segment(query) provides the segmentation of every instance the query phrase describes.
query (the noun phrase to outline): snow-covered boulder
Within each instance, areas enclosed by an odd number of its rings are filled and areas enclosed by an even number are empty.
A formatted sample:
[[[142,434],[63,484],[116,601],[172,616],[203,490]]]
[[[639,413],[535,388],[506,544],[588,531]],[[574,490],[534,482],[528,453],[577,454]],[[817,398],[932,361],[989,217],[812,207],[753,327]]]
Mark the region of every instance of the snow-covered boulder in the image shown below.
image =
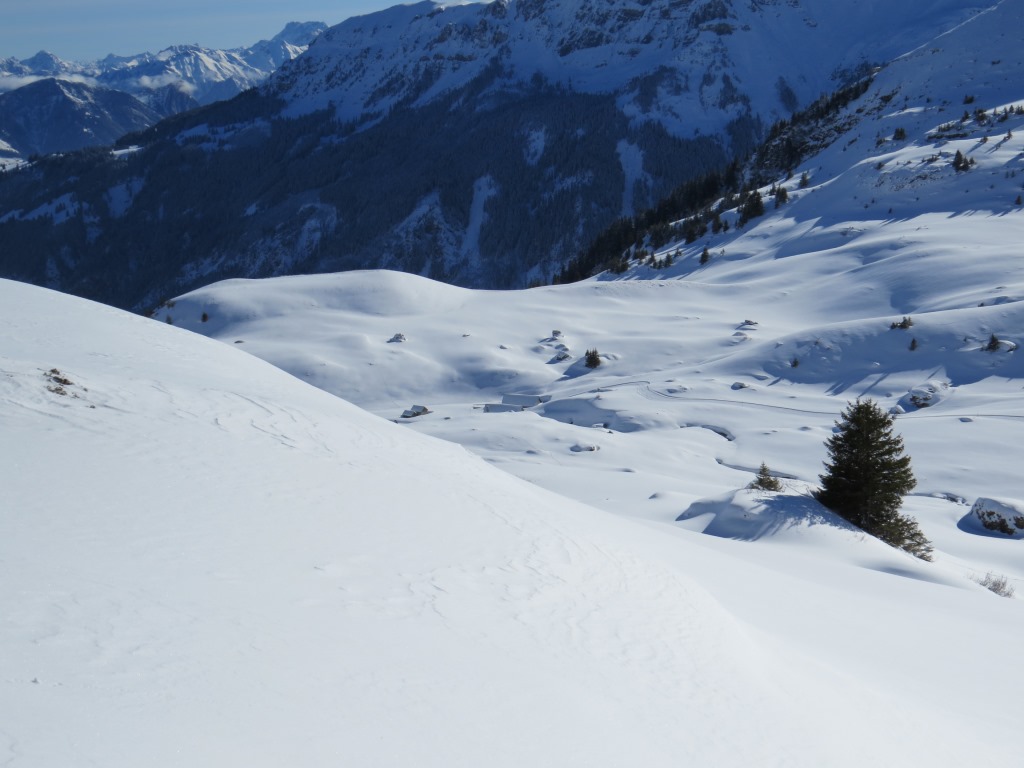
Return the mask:
[[[747,541],[753,541],[781,534],[824,524],[832,528],[862,534],[854,527],[824,507],[807,493],[798,495],[749,489],[741,489],[717,496],[696,501],[677,517],[678,522],[691,522],[687,527],[697,529],[708,535]]]
[[[997,499],[986,497],[979,497],[972,507],[965,520],[970,523],[968,527],[976,527],[980,525],[985,530],[1002,534],[1016,538],[1024,538],[1024,501],[1004,498]]]
[[[895,409],[897,413],[911,412],[915,410],[935,406],[951,394],[951,387],[949,382],[941,379],[930,379],[925,382],[910,389],[907,394],[900,399]]]

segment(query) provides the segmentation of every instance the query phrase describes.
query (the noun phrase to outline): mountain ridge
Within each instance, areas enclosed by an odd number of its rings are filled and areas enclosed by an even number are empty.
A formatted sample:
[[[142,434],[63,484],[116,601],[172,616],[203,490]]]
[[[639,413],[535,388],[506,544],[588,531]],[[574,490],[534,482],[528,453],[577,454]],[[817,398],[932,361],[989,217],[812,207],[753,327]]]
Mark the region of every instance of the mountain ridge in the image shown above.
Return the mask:
[[[844,27],[842,14],[826,2],[742,5],[651,2],[627,17],[601,15],[596,3],[555,4],[533,1],[449,7],[424,2],[350,20],[333,28],[256,91],[128,138],[116,162],[91,161],[89,188],[64,189],[56,163],[41,185],[20,178],[0,191],[0,217],[20,255],[3,273],[67,290],[96,291],[94,268],[108,287],[94,297],[142,311],[202,280],[374,267],[396,268],[462,285],[506,288],[548,282],[610,221],[652,205],[685,179],[706,173],[751,149],[778,110],[802,106],[802,95],[779,87],[780,75],[816,95],[827,84],[870,66],[865,51],[909,49],[966,17],[977,18],[977,8],[949,2],[926,3],[931,15],[914,27],[889,29],[884,3],[866,3]],[[93,225],[39,235],[22,217],[64,194],[82,195]],[[835,48],[826,61],[787,57],[789,72],[766,74],[762,53],[781,44],[767,34],[756,49],[745,43],[764,30],[806,35],[819,48]],[[619,59],[677,63],[639,78],[625,65],[610,90],[590,92],[569,87],[576,71],[589,71],[595,85]],[[558,53],[564,33],[592,28],[617,31],[612,41]],[[121,217],[110,217],[104,195],[141,177],[144,187]],[[682,130],[677,112],[689,104],[711,105]],[[536,63],[538,46],[548,52],[539,69],[509,71],[517,57]],[[661,11],[684,10],[690,23],[657,24]],[[480,43],[515,33],[522,49]],[[544,60],[573,64],[551,81]],[[694,78],[689,90],[666,85],[685,76]],[[629,52],[653,30],[657,32],[635,56]],[[911,4],[898,11],[909,20],[921,7]],[[870,30],[869,38],[850,40],[851,31]],[[704,123],[723,133],[692,133]],[[767,83],[756,91],[744,91],[747,81]],[[765,18],[763,29],[742,21]],[[58,254],[76,252],[74,263]]]
[[[24,60],[0,59],[0,99],[4,99],[0,137],[21,156],[76,150],[86,146],[109,146],[126,133],[136,132],[158,122],[162,118],[231,97],[262,82],[284,62],[302,53],[326,25],[319,22],[292,22],[272,38],[239,49],[211,49],[192,44],[171,46],[156,53],[142,53],[130,56],[109,55],[94,62],[68,62],[44,50]],[[22,89],[47,78],[71,84],[78,96],[65,102],[57,116],[43,98],[33,98],[40,88]],[[142,104],[129,106],[122,97],[111,96],[111,92],[126,93]],[[47,129],[64,137],[61,141],[39,139]],[[76,102],[91,101],[90,109],[74,110]],[[57,120],[59,125],[46,126],[44,120]],[[118,104],[107,106],[116,97]],[[44,112],[51,117],[38,117]]]
[[[115,89],[89,86],[79,82],[46,77],[7,93],[0,93],[0,136],[15,152],[27,156],[77,150],[85,147],[111,145],[124,134],[144,129],[161,118],[160,114],[129,94]]]
[[[572,284],[511,291],[476,290],[382,269],[224,281],[204,245],[275,236],[283,243],[260,270],[305,267],[283,241],[291,221],[314,254],[343,216],[369,216],[376,197],[389,203],[410,242],[448,237],[440,217],[464,206],[463,233],[438,260],[463,258],[465,244],[493,237],[484,219],[505,204],[497,165],[477,165],[442,131],[444,113],[490,97],[501,73],[402,113],[435,139],[401,143],[403,125],[338,126],[332,114],[274,120],[284,100],[258,92],[151,131],[148,144],[44,159],[0,176],[0,257],[39,242],[40,279],[93,292],[129,285],[126,296],[189,283],[203,286],[162,303],[152,320],[35,286],[0,279],[0,466],[5,466],[0,635],[0,755],[37,765],[172,766],[246,762],[254,766],[415,765],[427,768],[676,766],[858,768],[868,765],[1018,768],[1021,682],[1011,651],[1024,629],[1024,571],[1019,533],[984,528],[970,500],[1024,516],[1017,445],[1024,416],[1024,93],[1021,2],[1005,2],[877,71],[862,92],[808,123],[781,125],[729,192],[624,243],[621,267]],[[510,98],[472,139],[502,145],[531,169],[565,153],[573,162],[545,179],[534,207],[557,210],[555,188],[591,180],[621,212],[625,177],[640,180],[639,140],[620,145],[617,105],[606,97],[538,83],[531,114]],[[814,499],[837,416],[854,399],[872,399],[894,416],[918,484],[902,505],[936,547],[925,563],[851,528]],[[336,181],[373,152],[386,152],[411,193],[366,174],[347,205],[304,185],[310,175]],[[632,174],[600,174],[587,148],[563,138],[578,127],[606,128],[605,145]],[[782,491],[748,487],[765,463]],[[551,225],[575,235],[580,215],[571,207]],[[471,183],[441,185],[465,162]],[[259,175],[269,147],[283,162]],[[182,266],[177,249],[206,254]],[[187,192],[174,207],[170,180]],[[105,235],[106,216],[126,225]],[[335,155],[334,141],[359,150]]]

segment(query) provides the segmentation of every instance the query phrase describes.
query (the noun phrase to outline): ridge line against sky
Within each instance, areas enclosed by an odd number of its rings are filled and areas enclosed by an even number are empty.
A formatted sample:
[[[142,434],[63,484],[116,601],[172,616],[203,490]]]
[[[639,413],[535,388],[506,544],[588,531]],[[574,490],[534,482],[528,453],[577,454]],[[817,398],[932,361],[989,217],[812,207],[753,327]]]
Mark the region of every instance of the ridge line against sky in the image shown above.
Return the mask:
[[[6,0],[7,9],[0,27],[0,59],[11,57],[22,60],[44,49],[67,61],[89,62],[101,59],[109,54],[128,56],[145,52],[156,52],[172,45],[196,43],[204,47],[223,49],[245,47],[278,34],[289,21],[321,21],[333,26],[352,16],[362,15],[401,4],[398,0],[297,0],[286,4],[276,0],[222,0],[216,4],[203,0],[181,0],[173,4],[140,3],[135,0],[93,0],[84,4],[78,0],[33,0],[32,4]],[[454,0],[451,5],[465,0]]]

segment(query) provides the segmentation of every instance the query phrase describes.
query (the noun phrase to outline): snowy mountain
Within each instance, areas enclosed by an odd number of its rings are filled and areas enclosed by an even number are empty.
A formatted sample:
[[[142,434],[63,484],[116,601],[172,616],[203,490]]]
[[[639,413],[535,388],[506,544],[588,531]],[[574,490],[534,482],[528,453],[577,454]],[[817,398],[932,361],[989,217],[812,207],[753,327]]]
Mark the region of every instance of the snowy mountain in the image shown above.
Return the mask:
[[[218,278],[376,267],[399,269],[466,286],[511,287],[548,282],[610,222],[654,204],[681,182],[725,165],[735,155],[752,150],[774,121],[877,65],[927,43],[961,22],[969,25],[988,4],[966,7],[959,2],[864,3],[842,10],[833,3],[608,3],[519,1],[445,7],[431,2],[399,7],[345,22],[326,33],[306,53],[284,66],[256,93],[165,123],[124,143],[142,147],[130,157],[89,161],[90,187],[60,181],[69,174],[81,179],[78,160],[37,170],[36,181],[12,180],[0,186],[0,226],[18,248],[2,273],[144,311],[167,297]],[[20,223],[24,216],[70,194],[93,219],[91,228],[62,228],[42,238]],[[134,187],[143,180],[129,207],[111,213],[105,202],[112,190]]]
[[[1003,4],[881,71],[869,90],[835,117],[841,139],[759,190],[766,210],[740,225],[741,211],[724,198],[712,207],[720,224],[696,240],[633,248],[625,270],[575,284],[514,292],[469,291],[398,273],[366,272],[218,283],[175,299],[159,310],[156,318],[237,345],[312,384],[416,430],[459,443],[513,474],[609,511],[662,523],[679,519],[717,536],[774,540],[795,523],[777,503],[760,507],[737,495],[764,461],[788,482],[788,495],[804,499],[822,471],[823,445],[847,401],[872,397],[896,415],[919,481],[906,505],[937,545],[936,565],[979,579],[994,570],[1024,584],[1015,540],[984,529],[970,507],[978,498],[1007,498],[1011,509],[1024,510],[1012,446],[1024,411],[1024,369],[1018,356],[1024,337],[1024,274],[1017,251],[1024,234],[1024,103],[1017,74],[1024,61],[1013,34],[1018,7]],[[425,405],[432,413],[402,420],[411,405]],[[587,349],[599,350],[600,367],[585,366]],[[805,525],[817,518],[812,504],[802,512]]]
[[[206,48],[196,45],[176,45],[156,53],[146,52],[131,56],[110,55],[96,62],[67,62],[46,51],[20,61],[8,58],[0,61],[0,91],[10,90],[38,77],[58,77],[73,78],[143,96],[164,85],[171,85],[192,96],[198,103],[203,104],[230,97],[261,82],[282,64],[301,54],[327,26],[320,22],[292,22],[270,40],[262,40],[250,47],[224,50]]]
[[[515,89],[537,77],[576,92],[616,95],[616,107],[633,121],[658,123],[682,139],[698,134],[717,136],[751,121],[769,124],[874,66],[887,62],[966,20],[993,3],[965,3],[953,0],[892,4],[870,2],[848,7],[824,0],[736,2],[732,0],[630,0],[612,3],[602,0],[511,0],[451,5],[428,0],[349,20],[325,32],[315,49],[285,69],[269,87],[288,101],[290,113],[300,114],[332,105],[341,120],[373,120],[400,105],[423,105],[495,69],[500,72],[490,90]]]
[[[986,528],[980,515],[1024,516],[1016,446],[1024,413],[1024,267],[1024,102],[1019,2],[1003,2],[889,63],[853,100],[779,127],[745,168],[748,181],[665,222],[644,216],[615,268],[578,283],[505,292],[465,289],[400,272],[378,270],[217,282],[163,303],[152,320],[22,283],[0,280],[0,416],[4,529],[0,541],[0,755],[27,765],[260,765],[575,766],[1018,766],[1016,705],[1023,680],[1009,653],[1024,628],[1023,591],[1022,535]],[[285,169],[320,160],[323,175],[348,172],[328,162],[309,115],[282,122],[166,126],[167,143],[117,151],[116,162],[91,165],[88,157],[49,158],[2,178],[24,201],[0,214],[6,254],[74,229],[113,262],[105,268],[85,250],[53,250],[41,279],[57,283],[77,267],[88,290],[205,282],[218,273],[215,262],[147,261],[209,238],[229,243],[247,230],[222,226],[217,205],[239,179],[210,158],[234,156],[240,168],[262,156],[242,149],[267,134],[292,151]],[[862,534],[813,499],[837,416],[855,398],[871,398],[894,414],[918,483],[903,505],[936,547],[927,563]],[[307,247],[326,249],[329,207],[287,175],[239,219],[273,231],[289,213],[281,200],[305,194]],[[154,179],[189,181],[198,226],[176,236],[169,193]],[[140,211],[131,258],[117,262],[103,220]],[[748,489],[762,461],[783,482],[781,493]],[[256,93],[232,103],[236,121],[274,104]],[[386,121],[347,135],[345,143],[379,138]],[[56,199],[54,177],[80,179]]]
[[[78,82],[49,78],[39,80],[10,92],[0,94],[0,136],[14,151],[23,156],[75,150],[91,146],[109,146],[126,133],[142,130],[160,119],[159,114],[129,94],[108,88],[92,87]]]
[[[261,40],[251,47],[237,51],[249,66],[268,74],[274,72],[285,63],[301,55],[322,32],[327,29],[327,25],[321,22],[289,22],[282,31],[269,40]]]
[[[45,50],[21,62],[11,58],[0,60],[0,94],[6,94],[0,112],[4,125],[0,127],[0,137],[27,155],[39,152],[71,151],[86,146],[108,146],[125,134],[150,126],[163,117],[231,97],[262,82],[283,63],[301,54],[327,25],[318,22],[292,23],[273,38],[242,49],[216,50],[193,45],[173,46],[156,54],[146,53],[125,57],[112,55],[93,63],[66,62]],[[82,108],[78,112],[65,105],[53,112],[54,86],[37,86],[38,81],[55,78],[61,82],[57,87],[66,94],[74,90],[73,101]],[[145,104],[127,108],[126,94]],[[39,124],[39,114],[50,114],[51,125]],[[112,132],[115,125],[127,126],[119,132]],[[130,119],[125,119],[125,110],[135,112]]]

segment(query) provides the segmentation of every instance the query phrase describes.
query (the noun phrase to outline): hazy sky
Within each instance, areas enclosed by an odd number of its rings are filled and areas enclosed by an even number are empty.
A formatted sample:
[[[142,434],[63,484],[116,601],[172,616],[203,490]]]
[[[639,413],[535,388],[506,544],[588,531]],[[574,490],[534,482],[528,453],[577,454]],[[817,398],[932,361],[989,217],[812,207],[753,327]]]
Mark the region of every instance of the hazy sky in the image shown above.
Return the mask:
[[[109,53],[129,55],[146,51],[155,52],[172,44],[195,43],[212,48],[231,48],[245,46],[276,35],[288,21],[322,21],[332,25],[345,19],[402,3],[398,0],[214,0],[113,0],[0,0],[0,58],[12,57],[24,59],[44,49],[66,60],[86,61],[99,59]]]

